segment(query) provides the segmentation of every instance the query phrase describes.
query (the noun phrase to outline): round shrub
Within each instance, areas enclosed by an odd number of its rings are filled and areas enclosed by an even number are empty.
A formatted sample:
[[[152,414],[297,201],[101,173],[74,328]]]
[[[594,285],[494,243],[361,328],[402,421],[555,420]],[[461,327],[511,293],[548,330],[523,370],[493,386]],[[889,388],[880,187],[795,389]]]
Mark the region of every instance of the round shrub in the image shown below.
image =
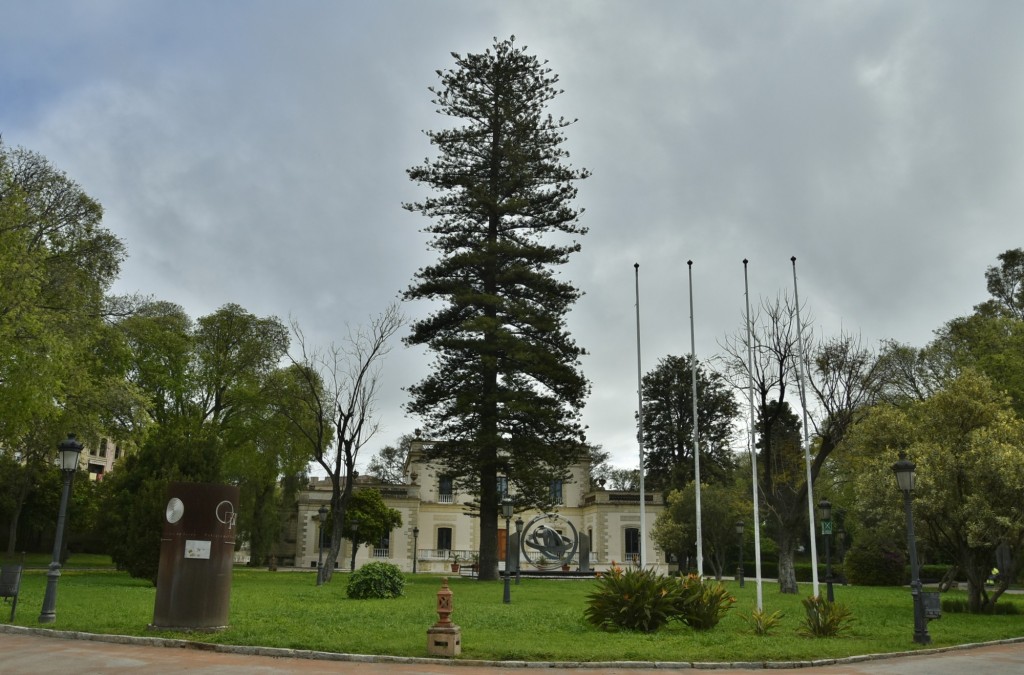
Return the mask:
[[[849,582],[856,585],[879,586],[899,586],[906,583],[905,575],[906,557],[901,547],[890,539],[868,537],[855,543],[847,553],[843,562],[843,569]]]
[[[378,598],[383,599],[400,597],[403,593],[405,580],[399,568],[394,564],[382,562],[371,562],[358,569],[350,575],[347,590],[348,597],[355,599],[365,599]]]

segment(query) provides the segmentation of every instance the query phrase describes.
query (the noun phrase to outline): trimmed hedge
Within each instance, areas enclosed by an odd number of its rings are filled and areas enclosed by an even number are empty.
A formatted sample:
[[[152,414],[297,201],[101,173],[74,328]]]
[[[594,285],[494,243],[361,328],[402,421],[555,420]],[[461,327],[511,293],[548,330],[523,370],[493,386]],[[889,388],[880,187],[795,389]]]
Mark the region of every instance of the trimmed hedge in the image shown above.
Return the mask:
[[[872,586],[899,586],[907,583],[907,566],[906,555],[900,546],[891,540],[867,538],[863,540],[858,540],[846,554],[844,567],[848,579],[852,584]]]

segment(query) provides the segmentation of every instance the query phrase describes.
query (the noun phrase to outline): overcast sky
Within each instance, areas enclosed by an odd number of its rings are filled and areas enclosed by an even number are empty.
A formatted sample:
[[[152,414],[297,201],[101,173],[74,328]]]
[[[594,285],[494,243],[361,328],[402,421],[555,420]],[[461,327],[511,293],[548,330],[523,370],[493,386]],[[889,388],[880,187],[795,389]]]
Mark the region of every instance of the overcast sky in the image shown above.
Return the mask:
[[[639,262],[643,370],[650,370],[661,356],[690,353],[687,260],[692,260],[696,353],[701,360],[717,355],[722,338],[743,327],[743,259],[748,257],[751,300],[793,291],[791,256],[796,256],[800,295],[819,334],[859,333],[870,347],[885,337],[922,347],[940,325],[986,299],[984,271],[1003,250],[1024,246],[1024,3],[1013,0],[623,2],[402,1],[0,0],[0,131],[6,144],[38,150],[104,205],[106,226],[124,240],[130,255],[115,289],[179,303],[196,319],[234,301],[255,314],[297,319],[312,342],[325,345],[379,312],[409,285],[416,270],[434,259],[422,230],[427,220],[400,207],[422,194],[404,172],[434,152],[421,130],[444,128],[427,90],[453,62],[450,52],[479,52],[510,34],[549,64],[566,92],[553,102],[553,113],[580,120],[566,131],[571,162],[594,173],[580,185],[578,203],[590,232],[563,274],[586,293],[569,317],[574,338],[590,352],[582,365],[594,388],[584,415],[591,441],[603,445],[621,467],[634,463],[637,362],[633,264]],[[383,432],[367,446],[363,459],[418,425],[403,413],[406,387],[424,376],[430,357],[397,342],[385,365],[385,386],[379,402]],[[409,317],[423,317],[427,307],[405,304]]]

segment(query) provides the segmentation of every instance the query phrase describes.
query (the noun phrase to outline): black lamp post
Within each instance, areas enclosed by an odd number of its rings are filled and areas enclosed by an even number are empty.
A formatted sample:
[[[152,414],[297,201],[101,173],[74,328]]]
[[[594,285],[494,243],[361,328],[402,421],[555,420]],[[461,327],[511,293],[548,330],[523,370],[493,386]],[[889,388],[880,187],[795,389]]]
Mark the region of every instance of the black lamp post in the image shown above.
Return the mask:
[[[927,629],[927,623],[924,613],[923,598],[921,594],[922,585],[919,576],[916,546],[916,539],[914,531],[912,512],[912,493],[915,487],[915,473],[916,465],[906,458],[906,454],[901,451],[899,455],[899,459],[892,467],[900,489],[903,493],[911,572],[911,592],[913,600],[914,614],[914,642],[921,644],[929,644],[931,639]]]
[[[744,521],[738,520],[735,524],[735,531],[738,536],[738,565],[736,575],[736,577],[739,581],[740,587],[743,588],[745,584],[745,580],[743,560],[743,538],[745,527]]]
[[[507,495],[502,499],[501,508],[502,514],[505,520],[506,530],[506,550],[505,563],[504,586],[503,602],[508,605],[511,601],[510,596],[510,578],[509,559],[510,543],[508,535],[510,525],[510,521],[513,514],[513,503],[511,497]]]
[[[70,492],[72,479],[78,467],[79,454],[84,446],[75,440],[75,434],[68,434],[67,438],[58,445],[61,469],[63,474],[63,486],[57,522],[52,560],[49,567],[42,611],[38,619],[39,623],[52,623],[56,620],[55,609],[58,580],[61,575],[61,567],[60,558],[67,506]]]
[[[316,585],[319,586],[323,585],[324,581],[323,556],[324,540],[324,528],[328,513],[327,507],[323,504],[318,510],[319,532],[319,554],[317,568],[317,578]]]
[[[830,542],[832,535],[832,521],[831,517],[832,505],[827,499],[822,499],[819,503],[819,516],[821,524],[821,529],[824,541],[826,562],[826,576],[827,598],[828,602],[834,602],[834,597],[831,560]]]
[[[414,539],[412,572],[414,575],[417,571],[418,545],[418,540],[419,528],[414,526],[413,531],[413,535]]]
[[[515,522],[516,528],[516,544],[517,556],[515,560],[516,585],[520,585],[520,557],[522,542],[522,531],[524,524],[522,517],[517,517]]]

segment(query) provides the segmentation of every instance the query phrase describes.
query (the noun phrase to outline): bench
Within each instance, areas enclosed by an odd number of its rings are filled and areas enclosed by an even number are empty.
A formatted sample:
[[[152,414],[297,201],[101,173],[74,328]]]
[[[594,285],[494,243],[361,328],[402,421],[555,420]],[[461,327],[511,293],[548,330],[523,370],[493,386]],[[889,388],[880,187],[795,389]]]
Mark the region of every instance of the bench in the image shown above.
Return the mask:
[[[5,604],[9,599],[11,602],[11,607],[10,622],[14,622],[21,580],[24,566],[24,552],[17,561],[10,559],[4,560],[0,567],[0,598]]]

